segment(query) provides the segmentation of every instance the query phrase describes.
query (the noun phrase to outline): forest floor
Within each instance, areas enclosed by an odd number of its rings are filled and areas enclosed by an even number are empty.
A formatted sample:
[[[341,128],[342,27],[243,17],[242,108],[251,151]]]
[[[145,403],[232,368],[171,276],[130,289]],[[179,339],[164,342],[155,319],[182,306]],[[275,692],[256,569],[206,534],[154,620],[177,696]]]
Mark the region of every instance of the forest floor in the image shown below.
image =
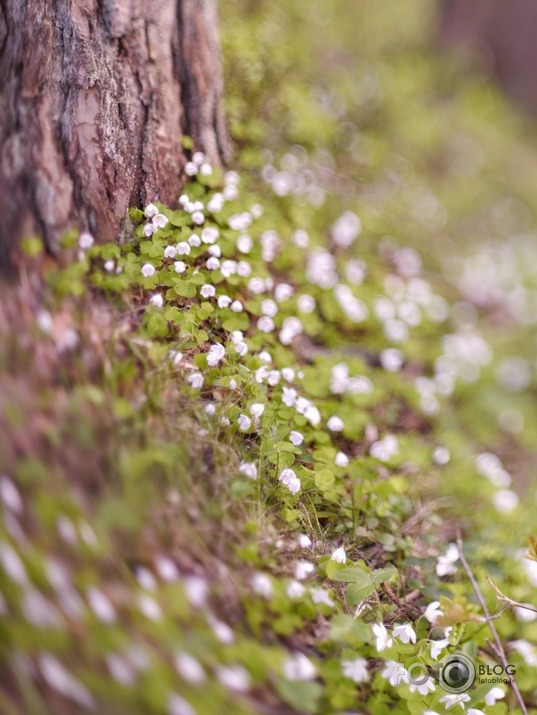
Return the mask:
[[[403,21],[396,0],[360,2],[359,22],[352,3],[335,0],[315,7],[305,1],[223,0],[221,10],[230,122],[237,149],[235,163],[225,173],[208,166],[193,146],[183,194],[176,207],[154,204],[132,212],[134,235],[123,245],[94,243],[90,236],[67,235],[57,261],[44,255],[38,239],[27,240],[20,284],[3,296],[0,312],[0,713],[7,715],[67,715],[89,711],[105,715],[202,715],[232,713],[440,713],[453,708],[471,715],[537,711],[537,613],[516,605],[489,622],[471,583],[474,578],[492,614],[503,607],[489,580],[516,602],[536,604],[537,565],[526,557],[535,515],[537,345],[536,136],[531,121],[512,107],[479,71],[433,49],[434,2],[409,0]],[[479,676],[469,689],[456,694],[438,676],[440,661],[450,654],[462,654],[475,661]],[[515,672],[515,686],[505,682],[505,660]]]

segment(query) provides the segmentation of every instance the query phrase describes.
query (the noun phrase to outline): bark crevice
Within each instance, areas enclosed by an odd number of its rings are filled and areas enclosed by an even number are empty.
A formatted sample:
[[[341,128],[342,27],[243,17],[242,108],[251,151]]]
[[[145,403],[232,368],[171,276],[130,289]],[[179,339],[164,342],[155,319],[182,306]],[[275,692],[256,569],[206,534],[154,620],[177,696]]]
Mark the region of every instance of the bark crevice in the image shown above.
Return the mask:
[[[129,207],[156,199],[170,204],[176,200],[181,184],[181,169],[186,159],[179,139],[187,133],[216,165],[229,158],[229,144],[222,112],[222,79],[216,24],[215,0],[82,0],[76,3],[66,0],[44,3],[40,0],[0,0],[0,140],[3,152],[0,161],[0,264],[6,264],[8,254],[21,236],[34,233],[42,236],[50,250],[54,250],[62,233],[72,227],[92,231],[100,241],[117,238]]]

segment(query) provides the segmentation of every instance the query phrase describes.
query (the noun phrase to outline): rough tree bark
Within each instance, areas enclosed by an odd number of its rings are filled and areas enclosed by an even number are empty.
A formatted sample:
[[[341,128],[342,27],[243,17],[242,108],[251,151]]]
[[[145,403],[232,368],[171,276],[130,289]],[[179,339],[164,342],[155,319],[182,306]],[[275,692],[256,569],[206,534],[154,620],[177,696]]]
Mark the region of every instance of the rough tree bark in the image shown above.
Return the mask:
[[[510,95],[533,113],[537,115],[537,82],[535,77],[537,65],[537,2],[533,0],[444,0],[442,15],[442,36],[449,43],[466,45],[479,54],[491,71]]]
[[[229,148],[221,102],[223,89],[217,30],[216,0],[0,0],[0,265],[6,263],[11,249],[22,235],[40,234],[53,251],[62,232],[72,226],[92,232],[101,241],[117,237],[128,208],[155,199],[170,203],[177,199],[184,156],[180,141],[187,134],[217,165],[228,156]]]

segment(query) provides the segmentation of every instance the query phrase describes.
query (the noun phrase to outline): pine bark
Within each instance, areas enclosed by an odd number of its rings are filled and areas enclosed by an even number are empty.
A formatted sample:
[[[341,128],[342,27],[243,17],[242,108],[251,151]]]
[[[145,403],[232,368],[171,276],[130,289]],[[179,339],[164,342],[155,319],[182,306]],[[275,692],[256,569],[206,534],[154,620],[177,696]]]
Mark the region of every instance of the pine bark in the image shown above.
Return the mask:
[[[63,231],[72,227],[90,231],[100,241],[113,240],[120,232],[129,207],[157,199],[169,204],[177,200],[185,154],[180,140],[184,134],[192,137],[197,148],[205,152],[213,163],[220,164],[230,153],[222,107],[223,88],[217,32],[216,0],[0,0],[0,264],[5,264],[12,249],[22,235],[42,235],[49,250],[54,250]]]

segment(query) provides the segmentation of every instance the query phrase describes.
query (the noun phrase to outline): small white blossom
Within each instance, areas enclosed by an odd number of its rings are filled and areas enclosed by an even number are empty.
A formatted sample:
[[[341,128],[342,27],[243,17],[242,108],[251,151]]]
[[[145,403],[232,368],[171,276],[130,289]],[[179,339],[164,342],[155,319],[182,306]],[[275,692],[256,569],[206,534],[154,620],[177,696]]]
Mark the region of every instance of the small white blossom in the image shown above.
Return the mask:
[[[156,269],[153,265],[149,263],[146,263],[142,266],[141,271],[142,275],[147,278],[152,276],[156,273]]]
[[[263,414],[265,409],[265,405],[262,403],[255,403],[250,407],[250,411],[252,415],[253,415],[255,419],[259,419]]]
[[[425,696],[430,692],[435,692],[435,685],[433,680],[430,676],[424,683],[418,683],[410,682],[409,687],[410,692],[412,693],[417,691],[420,695]]]
[[[209,284],[204,284],[200,289],[200,295],[204,298],[210,298],[215,297],[216,293],[216,289],[213,285]]]
[[[201,225],[205,222],[205,218],[204,214],[200,211],[195,211],[192,215],[192,221],[197,225]]]
[[[341,662],[343,675],[357,683],[367,682],[369,679],[369,673],[367,669],[367,660],[363,658],[358,658],[354,660],[344,660]]]
[[[335,562],[341,564],[345,564],[347,559],[344,547],[342,546],[333,551],[330,559]]]
[[[487,706],[492,706],[496,704],[497,700],[503,699],[505,696],[505,692],[501,688],[497,687],[493,687],[486,694],[484,699]]]
[[[335,465],[339,467],[346,468],[349,464],[349,460],[348,456],[344,453],[342,452],[338,452],[335,457]]]
[[[273,592],[273,588],[271,580],[268,575],[258,572],[253,575],[251,582],[252,588],[255,593],[262,596],[263,598],[270,599]]]
[[[164,300],[162,295],[160,294],[156,294],[150,297],[149,303],[153,306],[158,308],[162,308],[164,303]]]
[[[427,607],[424,613],[425,618],[433,625],[437,619],[443,615],[443,611],[439,608],[440,602],[438,601],[432,601]]]
[[[157,215],[159,211],[158,207],[154,204],[153,203],[149,203],[144,209],[144,213],[147,218],[152,218]]]
[[[275,324],[274,320],[270,317],[266,316],[261,316],[258,320],[256,325],[259,331],[263,333],[269,333],[273,332],[275,328]]]
[[[393,636],[400,639],[402,643],[408,644],[409,642],[416,643],[416,634],[410,623],[398,625],[393,628]]]
[[[460,705],[463,710],[465,710],[464,702],[465,703],[471,700],[469,695],[465,693],[461,693],[457,694],[448,694],[440,698],[439,702],[445,703],[445,709],[448,710],[457,705]]]
[[[176,669],[179,675],[186,681],[195,685],[200,685],[205,681],[206,677],[204,669],[198,661],[191,655],[185,652],[178,652],[174,659]]]
[[[236,244],[238,251],[246,254],[250,252],[253,246],[253,241],[251,237],[246,234],[242,234],[237,238]]]
[[[260,308],[263,315],[268,316],[272,318],[276,315],[278,311],[278,307],[275,301],[271,299],[266,299],[261,302]]]
[[[295,566],[295,578],[299,581],[306,579],[309,576],[315,571],[315,567],[313,563],[303,560],[298,560]]]
[[[439,655],[443,650],[449,646],[449,640],[446,638],[441,640],[431,641],[431,657],[435,660],[437,660]]]
[[[175,257],[177,253],[177,248],[174,246],[170,245],[165,248],[164,253],[164,257],[167,258],[173,258]]]
[[[206,264],[206,268],[209,270],[218,270],[220,267],[220,261],[217,257],[213,256],[212,256],[207,260]]]
[[[207,226],[202,230],[201,235],[202,242],[208,244],[213,244],[219,237],[219,231],[216,227],[212,227]]]
[[[328,419],[327,423],[327,427],[330,431],[337,432],[341,432],[344,428],[344,424],[343,420],[339,417],[334,415]]]
[[[234,312],[238,313],[243,311],[243,307],[242,303],[238,300],[234,300],[231,304],[230,309]]]
[[[242,461],[239,467],[239,472],[248,478],[253,480],[257,479],[258,475],[257,466],[255,462],[251,462]]]
[[[190,247],[196,248],[200,246],[201,246],[201,238],[195,234],[192,234],[188,239],[186,244]]]
[[[408,675],[403,665],[395,661],[391,660],[385,662],[384,668],[381,672],[381,676],[387,680],[394,688],[404,682],[408,682]]]
[[[457,570],[454,564],[459,560],[459,553],[456,544],[449,544],[447,551],[444,555],[437,557],[436,573],[438,577],[455,574]]]
[[[78,242],[80,249],[85,250],[91,248],[94,244],[94,239],[91,234],[87,232],[82,232],[79,237]]]
[[[376,648],[379,653],[392,646],[393,642],[392,638],[389,635],[383,623],[376,623],[378,624],[373,624],[372,628],[373,632],[376,637]]]
[[[217,302],[218,307],[223,309],[228,308],[231,304],[232,300],[229,296],[225,295],[222,295],[218,297]]]
[[[179,255],[189,255],[191,251],[191,247],[189,243],[185,241],[182,241],[176,244],[176,253]]]
[[[312,541],[311,541],[310,537],[305,534],[299,534],[298,539],[298,545],[302,548],[310,548],[312,545]]]
[[[243,667],[239,665],[234,665],[230,666],[221,666],[216,669],[216,675],[219,681],[222,685],[230,690],[238,692],[247,692],[250,686],[250,677],[248,671]]]
[[[336,605],[326,590],[321,588],[315,588],[317,589],[312,589],[310,593],[312,600],[315,604],[323,604],[332,608]]]
[[[314,664],[302,653],[295,653],[294,655],[286,660],[283,665],[283,674],[286,679],[296,681],[306,681],[314,679],[316,676],[316,669]]]
[[[252,422],[252,421],[249,416],[245,414],[241,414],[238,419],[237,424],[238,422],[238,426],[241,431],[246,431],[250,429]]]
[[[192,161],[185,163],[184,170],[185,174],[186,174],[191,177],[197,175],[198,171],[198,167],[196,163]]]
[[[288,584],[286,588],[286,593],[289,598],[294,599],[299,598],[303,596],[306,590],[305,586],[298,581],[292,579]]]
[[[163,228],[167,225],[168,221],[168,219],[164,214],[160,213],[158,213],[158,214],[154,216],[152,221],[154,226],[158,227],[159,228]]]
[[[199,389],[203,386],[204,380],[203,376],[200,372],[195,372],[187,376],[186,381],[191,387],[195,389]]]
[[[175,261],[174,264],[174,271],[179,274],[181,274],[185,272],[187,268],[187,265],[182,261]]]
[[[294,446],[300,446],[304,441],[304,437],[302,433],[294,430],[290,432],[289,438],[291,442]]]

